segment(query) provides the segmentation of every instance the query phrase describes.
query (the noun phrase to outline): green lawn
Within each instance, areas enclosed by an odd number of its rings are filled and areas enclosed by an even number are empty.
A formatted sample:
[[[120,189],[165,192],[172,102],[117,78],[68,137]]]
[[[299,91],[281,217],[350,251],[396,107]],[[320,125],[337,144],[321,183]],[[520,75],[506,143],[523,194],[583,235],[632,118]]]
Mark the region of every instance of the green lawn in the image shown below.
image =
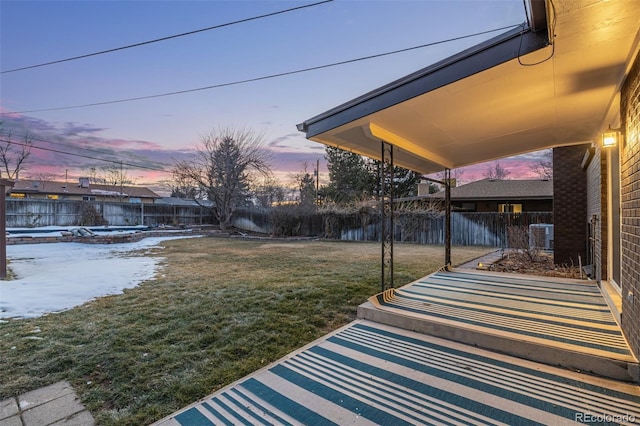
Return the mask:
[[[373,243],[314,241],[294,242],[205,238],[166,241],[160,255],[166,259],[156,278],[120,295],[105,297],[71,310],[34,319],[14,320],[0,324],[0,400],[62,380],[71,383],[100,425],[141,425],[148,424],[260,368],[354,319],[357,306],[380,290],[380,245]],[[395,286],[407,283],[434,271],[443,265],[444,247],[395,244]],[[452,251],[454,265],[478,257],[491,249],[454,247]]]

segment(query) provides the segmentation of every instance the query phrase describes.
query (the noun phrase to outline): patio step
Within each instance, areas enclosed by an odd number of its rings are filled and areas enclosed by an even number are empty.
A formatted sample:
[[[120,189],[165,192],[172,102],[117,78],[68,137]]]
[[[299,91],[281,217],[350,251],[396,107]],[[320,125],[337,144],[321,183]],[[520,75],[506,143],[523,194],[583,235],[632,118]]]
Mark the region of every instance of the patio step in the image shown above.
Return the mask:
[[[598,287],[595,282],[478,271],[453,270],[437,272],[398,289],[392,289],[374,296],[358,308],[358,317],[369,320],[458,342],[529,360],[618,380],[640,382],[640,368]]]

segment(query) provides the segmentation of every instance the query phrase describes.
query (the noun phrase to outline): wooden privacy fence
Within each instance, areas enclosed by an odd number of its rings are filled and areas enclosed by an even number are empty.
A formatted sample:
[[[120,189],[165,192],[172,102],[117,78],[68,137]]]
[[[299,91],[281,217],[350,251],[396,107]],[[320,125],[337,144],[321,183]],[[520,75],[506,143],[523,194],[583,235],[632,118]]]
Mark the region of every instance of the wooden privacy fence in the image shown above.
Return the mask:
[[[530,212],[526,213],[451,213],[451,243],[455,245],[472,246],[507,247],[507,229],[512,226],[522,226],[527,227],[531,224],[546,223],[553,223],[553,212]],[[395,215],[394,221],[395,240],[425,244],[443,245],[445,237],[445,220],[444,215],[405,213]],[[339,238],[343,240],[370,241],[379,241],[381,230],[379,218],[368,217],[364,223],[361,216],[353,215],[349,218],[342,218],[341,222]]]
[[[232,217],[232,225],[240,229],[283,237],[296,236],[319,236],[324,234],[323,225],[323,216],[303,208],[296,208],[296,206],[288,206],[285,208],[278,207],[272,208],[242,208],[235,211]]]
[[[61,200],[7,199],[6,206],[7,227],[75,226],[79,224],[88,205],[111,226],[156,225],[200,225],[213,223],[210,213],[206,208],[198,206],[181,206],[173,205]],[[381,233],[380,216],[375,212],[346,214],[338,213],[325,213],[321,214],[292,212],[283,218],[281,210],[276,220],[275,209],[254,209],[238,209],[233,216],[233,225],[244,230],[276,235],[286,223],[286,232],[281,236],[320,236],[342,240],[379,241]],[[511,226],[528,226],[532,224],[553,224],[552,212],[502,213],[454,213],[452,215],[452,245],[477,245],[499,247],[507,247],[507,229]],[[444,245],[445,225],[444,215],[431,213],[396,213],[394,222],[395,240],[425,244]]]
[[[189,225],[197,225],[210,223],[209,213],[207,209],[199,206],[179,206],[163,204],[150,204],[86,201],[23,199],[6,199],[6,213],[7,227],[73,226],[81,224],[83,216],[87,212],[87,207],[91,208],[111,226],[126,226],[141,225],[152,226],[161,224],[174,225],[182,224]]]
[[[531,224],[552,224],[554,215],[550,212],[502,213],[463,213],[453,212],[452,217],[452,244],[469,246],[474,245],[500,247],[507,247],[507,229],[512,226],[522,226],[527,227]],[[358,213],[327,213],[295,216],[296,235],[305,236],[321,236],[335,239],[361,241],[379,241],[381,233],[380,215],[374,212],[369,211]],[[443,245],[445,237],[445,219],[443,214],[433,213],[396,213],[394,219],[395,240],[425,244]],[[240,209],[234,214],[233,226],[249,231],[278,234],[277,229],[279,225],[274,224],[274,215],[272,209]],[[282,222],[282,217],[277,218]]]
[[[549,212],[503,213],[467,213],[455,212],[451,214],[452,224],[452,245],[476,246],[506,247],[508,242],[507,229],[512,226],[522,226],[527,227],[531,224],[553,223],[553,214]],[[445,220],[444,215],[403,213],[394,215],[394,224],[395,240],[425,244],[440,245],[444,244],[445,236]],[[375,216],[366,218],[363,222],[362,216],[351,215],[339,219],[340,226],[333,225],[336,232],[339,228],[339,234],[333,237],[345,240],[378,241],[381,233],[380,220]]]

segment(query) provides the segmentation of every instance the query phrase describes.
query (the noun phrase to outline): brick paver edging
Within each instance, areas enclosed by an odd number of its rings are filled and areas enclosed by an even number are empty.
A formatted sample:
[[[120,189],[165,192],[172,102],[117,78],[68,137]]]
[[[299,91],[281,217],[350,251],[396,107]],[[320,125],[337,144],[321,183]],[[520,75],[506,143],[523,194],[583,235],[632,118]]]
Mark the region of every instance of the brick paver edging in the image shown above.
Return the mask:
[[[145,231],[135,233],[106,235],[86,236],[49,236],[35,237],[31,236],[9,237],[5,240],[7,245],[24,244],[50,243],[65,242],[77,242],[91,244],[110,244],[136,242],[148,237],[184,236],[187,235],[201,235],[204,233],[197,231],[180,231],[176,232],[158,231]]]

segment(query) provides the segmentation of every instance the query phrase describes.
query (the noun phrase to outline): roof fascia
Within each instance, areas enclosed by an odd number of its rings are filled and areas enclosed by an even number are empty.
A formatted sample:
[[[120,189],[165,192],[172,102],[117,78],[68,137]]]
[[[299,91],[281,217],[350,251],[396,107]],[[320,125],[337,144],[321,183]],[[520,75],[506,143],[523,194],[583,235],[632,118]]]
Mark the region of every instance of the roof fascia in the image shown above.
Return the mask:
[[[543,196],[513,196],[509,195],[501,196],[493,196],[451,196],[451,200],[471,200],[494,201],[502,201],[506,200],[513,201],[544,200],[553,200],[553,195]]]
[[[529,201],[536,200],[534,201],[547,200],[552,201],[554,197],[551,195],[542,196],[544,195],[536,196],[513,196],[509,195],[501,196],[456,196],[452,195],[451,198],[452,201],[497,201]],[[437,193],[424,197],[432,198],[444,199],[444,194]]]
[[[550,43],[546,30],[535,32],[523,25],[443,60],[372,91],[305,121],[297,125],[298,130],[306,133],[306,137],[310,138],[330,130],[452,83],[506,62],[523,56],[545,47]]]

